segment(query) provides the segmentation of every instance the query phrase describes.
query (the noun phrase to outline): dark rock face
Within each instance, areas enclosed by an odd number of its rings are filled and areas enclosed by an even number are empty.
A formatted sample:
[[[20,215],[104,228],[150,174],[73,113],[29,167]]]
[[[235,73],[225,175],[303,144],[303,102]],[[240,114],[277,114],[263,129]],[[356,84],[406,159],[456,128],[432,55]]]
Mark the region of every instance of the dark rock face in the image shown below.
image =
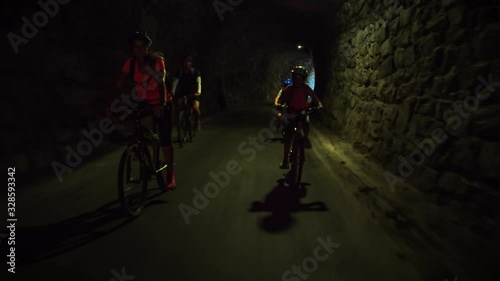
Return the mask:
[[[496,128],[499,123],[493,112],[498,112],[499,64],[499,5],[493,1],[346,1],[332,19],[332,29],[337,37],[327,54],[333,70],[332,79],[322,82],[322,89],[334,89],[325,93],[327,103],[333,114],[328,122],[339,123],[344,132],[361,150],[370,154],[394,174],[409,180],[427,192],[440,192],[447,186],[449,195],[454,193],[453,186],[460,181],[462,187],[460,199],[480,200],[479,193],[488,190],[497,198],[496,186],[500,179],[500,162],[485,155],[498,150],[499,140]],[[398,155],[408,160],[420,147],[414,142],[419,139],[433,139],[433,134],[441,134],[442,142],[434,141],[423,149],[425,160],[412,165],[416,171],[410,175],[401,175],[398,171],[400,162]],[[416,176],[430,171],[433,178]]]

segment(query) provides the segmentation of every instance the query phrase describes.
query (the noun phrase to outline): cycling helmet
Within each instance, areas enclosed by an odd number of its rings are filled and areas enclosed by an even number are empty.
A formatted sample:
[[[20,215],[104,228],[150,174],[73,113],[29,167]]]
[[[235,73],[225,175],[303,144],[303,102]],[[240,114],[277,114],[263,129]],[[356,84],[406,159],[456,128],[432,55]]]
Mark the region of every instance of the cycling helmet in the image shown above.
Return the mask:
[[[152,41],[148,34],[143,32],[136,32],[131,36],[130,41],[130,42],[132,45],[135,40],[140,40],[146,43],[147,47],[150,48],[153,42]]]
[[[307,78],[308,74],[307,70],[302,66],[296,66],[292,71],[292,76],[295,75],[300,75],[304,77],[304,79]]]
[[[296,66],[292,71],[292,76],[295,75],[299,75],[305,78],[303,79],[306,79],[309,74],[308,74],[306,69],[302,66]]]

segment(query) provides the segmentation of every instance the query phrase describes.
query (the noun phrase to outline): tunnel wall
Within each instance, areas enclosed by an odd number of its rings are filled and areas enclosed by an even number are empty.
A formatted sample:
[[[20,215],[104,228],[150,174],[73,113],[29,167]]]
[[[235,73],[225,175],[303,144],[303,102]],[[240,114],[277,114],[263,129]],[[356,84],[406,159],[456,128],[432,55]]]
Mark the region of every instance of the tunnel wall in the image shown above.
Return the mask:
[[[500,29],[500,10],[498,1],[464,1],[454,0],[432,1],[415,0],[411,1],[346,1],[331,19],[331,27],[336,38],[325,43],[330,49],[322,55],[330,61],[320,63],[318,77],[322,82],[321,87],[327,94],[323,97],[328,110],[326,124],[342,128],[341,134],[353,142],[358,151],[368,154],[386,168],[388,181],[394,183],[403,181],[413,183],[423,192],[430,194],[435,202],[469,210],[474,206],[481,215],[493,216],[494,207],[499,197],[500,163],[497,158],[500,153],[500,121],[498,114],[500,107],[499,86],[476,88],[483,84],[478,77],[500,81],[499,39]],[[490,220],[484,220],[484,229],[492,226]],[[463,107],[464,112],[455,111],[455,106]]]
[[[5,64],[0,65],[6,75],[5,91],[7,95],[2,104],[2,161],[4,165],[17,167],[18,171],[42,177],[55,177],[51,164],[55,161],[67,166],[68,145],[75,150],[80,142],[87,139],[82,132],[98,129],[100,121],[105,117],[104,112],[105,103],[126,59],[131,56],[128,40],[131,33],[138,30],[148,32],[153,40],[152,50],[163,52],[166,57],[167,72],[175,73],[180,65],[182,56],[189,53],[195,57],[195,65],[201,70],[203,83],[202,114],[210,114],[224,107],[231,107],[272,100],[281,85],[281,75],[287,63],[288,56],[276,56],[283,50],[296,48],[294,44],[283,43],[279,36],[283,29],[277,24],[262,21],[248,5],[260,3],[246,2],[225,13],[222,21],[210,1],[189,1],[179,0],[157,1],[115,1],[100,2],[94,1],[70,1],[58,5],[59,9],[28,43],[19,45],[19,53],[14,54],[12,46],[5,46],[8,53]],[[12,32],[20,34],[24,23],[22,17],[30,18],[41,9],[36,1],[9,5],[5,12],[7,25],[1,27],[5,34]],[[124,131],[122,122],[116,118],[113,123],[118,129],[104,136],[105,140],[119,138]],[[102,145],[97,145],[84,160],[97,154]],[[131,90],[123,88],[122,94]]]
[[[19,52],[15,55],[11,45],[5,46],[8,53],[5,64],[0,65],[6,75],[5,91],[7,95],[2,106],[2,153],[6,156],[0,161],[9,166],[15,165],[19,172],[38,173],[42,176],[54,176],[51,165],[55,161],[67,165],[68,146],[74,149],[85,137],[82,132],[98,129],[99,123],[104,117],[104,109],[107,98],[126,58],[131,56],[128,40],[131,33],[138,30],[148,32],[153,40],[152,50],[163,52],[166,57],[167,72],[175,73],[180,65],[182,56],[189,53],[195,57],[195,65],[201,70],[203,83],[202,114],[210,114],[224,107],[232,107],[272,100],[280,87],[281,76],[286,64],[286,56],[278,58],[279,50],[296,47],[282,42],[278,35],[283,32],[279,24],[264,22],[255,15],[255,9],[246,9],[250,4],[258,6],[259,3],[246,2],[224,13],[221,21],[211,1],[187,1],[179,0],[157,1],[114,1],[101,2],[95,1],[70,1],[58,5],[59,9],[28,43],[19,45]],[[25,17],[31,19],[33,15],[41,10],[36,1],[9,5],[5,12],[7,25],[1,27],[5,34],[12,32],[20,34],[24,23],[21,19]],[[114,124],[119,128],[104,138],[119,138],[124,131],[122,122],[115,118]],[[89,157],[95,156],[101,145],[94,147]],[[122,94],[131,90],[123,88]]]
[[[207,44],[207,52],[203,55],[207,72],[211,77],[205,81],[209,87],[217,82],[221,83],[224,90],[224,97],[228,107],[232,107],[273,101],[276,94],[282,85],[284,72],[288,75],[293,61],[304,57],[304,53],[296,51],[296,45],[285,42],[281,37],[284,29],[278,23],[266,21],[256,15],[256,11],[249,10],[243,10],[237,15],[232,15],[218,25],[218,30]],[[220,109],[220,104],[215,106]]]
[[[172,72],[179,67],[181,57],[187,53],[196,53],[207,41],[214,24],[220,23],[210,2],[173,0],[165,1],[94,1],[61,1],[57,12],[37,32],[26,44],[20,44],[16,54],[8,40],[4,40],[5,60],[0,66],[5,79],[2,86],[5,94],[2,104],[2,135],[1,148],[3,165],[17,167],[18,173],[29,173],[30,177],[55,177],[51,164],[55,161],[66,165],[67,146],[77,149],[77,144],[87,139],[81,132],[97,129],[101,120],[105,117],[104,110],[106,101],[126,59],[131,56],[129,41],[130,34],[138,30],[148,32],[153,40],[152,51],[162,51],[166,56],[167,71]],[[37,1],[11,2],[3,12],[6,24],[2,26],[3,35],[12,32],[22,36],[23,16],[32,21],[33,15],[42,10]],[[103,138],[108,139],[124,127],[117,117],[114,123],[118,129]],[[95,155],[103,145],[94,146],[91,155],[82,157],[84,160]],[[123,88],[123,94],[131,90]],[[206,111],[214,110],[207,106]],[[206,93],[213,90],[208,87]]]

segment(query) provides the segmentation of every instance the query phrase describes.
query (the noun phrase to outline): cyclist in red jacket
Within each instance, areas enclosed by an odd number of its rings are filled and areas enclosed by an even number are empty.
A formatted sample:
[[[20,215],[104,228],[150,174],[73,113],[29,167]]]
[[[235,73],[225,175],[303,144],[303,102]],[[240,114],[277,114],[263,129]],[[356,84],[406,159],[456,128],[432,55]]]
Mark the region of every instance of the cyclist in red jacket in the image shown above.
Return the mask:
[[[322,104],[314,92],[305,82],[308,76],[307,70],[301,66],[297,66],[292,71],[292,84],[284,89],[278,101],[279,105],[284,105],[288,106],[286,114],[292,116],[297,114],[304,110],[309,110],[308,96],[312,98],[312,103],[319,108],[323,108]],[[293,135],[293,128],[289,125],[285,127],[284,150],[283,160],[280,165],[280,168],[284,169],[288,169],[289,165],[287,156],[290,149],[291,142],[291,138]],[[308,125],[306,117],[300,117],[305,118],[303,123],[305,127],[303,130],[309,130],[306,128]]]
[[[274,106],[279,106],[279,100],[283,92],[286,88],[287,87],[292,84],[292,80],[289,78],[284,81],[283,88],[280,89],[274,101]],[[275,128],[276,132],[280,132],[284,133],[281,131],[282,127],[282,113],[280,112],[278,112],[276,116],[275,124]]]
[[[115,85],[115,91],[110,97],[110,107],[106,109],[108,116],[121,111],[121,107],[118,107],[118,100],[116,99],[121,89],[127,80],[132,80],[134,87],[129,102],[128,106],[135,108],[142,108],[146,110],[151,111],[158,123],[159,136],[165,158],[167,162],[167,177],[165,185],[167,189],[172,189],[176,187],[173,169],[174,163],[174,154],[171,133],[172,124],[171,111],[171,104],[172,98],[167,91],[165,83],[166,70],[163,56],[159,53],[155,53],[151,52],[152,41],[147,33],[137,32],[132,35],[130,42],[134,56],[130,58],[123,65],[121,74]],[[130,132],[134,128],[134,124],[128,115],[123,115],[123,120],[127,120],[127,128]]]

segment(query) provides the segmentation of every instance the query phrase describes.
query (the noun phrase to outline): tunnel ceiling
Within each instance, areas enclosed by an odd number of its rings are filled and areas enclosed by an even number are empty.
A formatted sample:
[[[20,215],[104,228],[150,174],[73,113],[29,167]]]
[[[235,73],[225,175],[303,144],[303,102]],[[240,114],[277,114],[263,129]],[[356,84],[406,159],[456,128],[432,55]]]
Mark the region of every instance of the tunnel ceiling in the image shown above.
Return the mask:
[[[206,64],[213,69],[212,73],[218,73],[232,81],[227,84],[229,90],[239,93],[243,100],[252,101],[264,100],[278,90],[284,77],[296,63],[311,57],[316,44],[324,39],[323,34],[328,28],[328,19],[325,15],[331,12],[334,2],[330,1],[268,1],[245,1],[231,13],[226,13],[224,22],[213,22],[214,30],[211,40],[210,50],[201,57],[208,60]],[[253,85],[259,89],[248,91],[248,86],[256,83],[251,81],[259,81],[260,85]],[[298,44],[307,46],[303,50],[297,51]],[[217,57],[216,61],[209,59]],[[239,76],[238,80],[233,76]],[[237,87],[231,87],[232,83]]]
[[[317,37],[322,35],[315,32],[326,24],[325,15],[333,8],[332,1],[317,0],[315,1],[296,0],[292,1],[261,1],[242,2],[240,10],[235,10],[233,15],[228,17],[227,23],[221,25],[238,25],[247,23],[247,28],[256,31],[273,29],[275,38],[281,41],[293,44],[297,44],[297,42],[302,42],[306,43]]]

